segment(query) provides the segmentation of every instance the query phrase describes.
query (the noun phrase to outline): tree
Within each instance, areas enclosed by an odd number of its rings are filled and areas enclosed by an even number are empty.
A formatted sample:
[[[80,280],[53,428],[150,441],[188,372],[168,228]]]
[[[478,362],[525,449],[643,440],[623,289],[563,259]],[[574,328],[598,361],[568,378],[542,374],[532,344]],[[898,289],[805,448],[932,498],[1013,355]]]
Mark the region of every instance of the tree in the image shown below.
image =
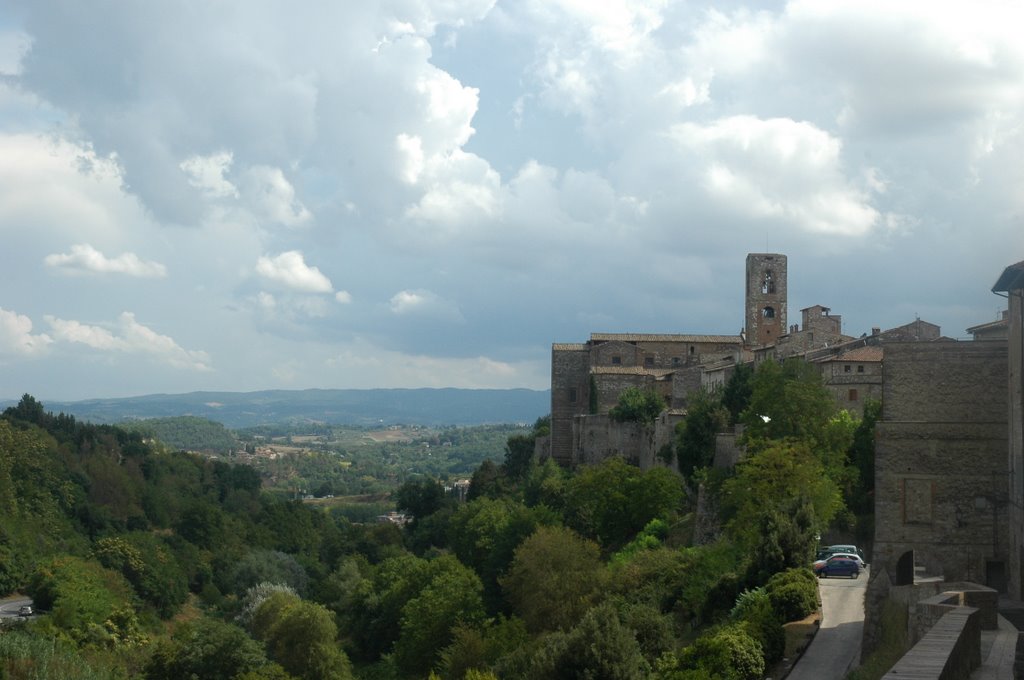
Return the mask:
[[[183,678],[234,678],[247,672],[257,672],[268,664],[260,645],[237,626],[203,617],[183,624],[176,630],[170,639],[164,639],[157,643],[145,669],[147,680],[179,680]]]
[[[337,629],[331,612],[319,604],[303,600],[296,595],[282,591],[269,594],[254,612],[250,626],[255,636],[265,642],[270,656],[288,672],[304,680],[348,680],[351,676],[350,662],[337,643]]]
[[[512,563],[506,575],[499,579],[507,598],[532,632],[562,629],[566,630],[576,623],[599,594],[606,577],[597,545],[580,537],[569,528],[541,526],[516,549]]]
[[[529,435],[514,435],[508,438],[506,448],[504,463],[502,467],[505,475],[515,482],[524,478],[529,472],[534,462],[534,449],[536,437],[533,433]]]
[[[301,596],[307,591],[308,576],[301,564],[292,556],[279,551],[257,549],[249,552],[233,567],[231,579],[235,595],[242,595],[251,588],[261,583],[270,583],[288,586]]]
[[[725,481],[722,488],[722,505],[728,519],[727,531],[744,545],[754,546],[758,539],[758,529],[762,527],[762,517],[767,513],[773,512],[782,516],[791,516],[806,503],[809,517],[807,530],[810,534],[819,533],[825,529],[842,505],[838,487],[825,473],[824,467],[807,444],[799,442],[777,442],[745,459],[737,467],[735,476]]]
[[[134,532],[118,536],[99,539],[94,546],[94,555],[104,566],[119,572],[130,582],[140,598],[153,606],[161,617],[168,618],[175,614],[188,595],[188,579],[172,552],[156,535],[146,532]]]
[[[835,400],[822,383],[819,369],[800,358],[789,358],[780,366],[776,361],[765,361],[760,364],[751,380],[751,395],[749,404],[741,418],[746,426],[744,438],[748,444],[760,439],[777,440],[787,438],[801,439],[815,445],[825,440],[825,430],[837,407]]]
[[[679,470],[686,480],[692,479],[695,471],[713,464],[717,434],[725,430],[728,424],[729,414],[716,399],[702,389],[691,397],[684,422],[677,425],[676,447],[678,454]]]
[[[645,424],[653,423],[665,408],[665,402],[663,398],[652,390],[645,390],[633,387],[625,390],[619,395],[618,404],[609,411],[610,418],[617,422],[633,422]]]
[[[567,517],[569,524],[582,534],[597,538],[605,548],[614,548],[623,545],[655,518],[666,518],[676,510],[683,496],[682,482],[676,474],[664,468],[656,467],[645,472],[619,458],[612,458],[595,465],[585,467],[569,480],[567,492]]]
[[[729,412],[729,424],[739,423],[742,412],[748,408],[752,393],[751,382],[754,372],[753,367],[745,362],[736,365],[721,394],[721,405]]]
[[[847,502],[851,510],[859,515],[874,514],[875,451],[875,440],[874,436],[876,424],[881,415],[882,405],[878,400],[867,400],[864,405],[863,419],[857,425],[849,451],[849,461],[858,472],[858,482]]]
[[[395,493],[397,510],[411,514],[417,521],[429,516],[440,509],[445,501],[444,487],[436,480],[429,478],[406,481]]]
[[[482,585],[476,574],[448,554],[430,562],[432,576],[429,581],[402,609],[400,634],[394,648],[394,655],[397,666],[408,675],[420,674],[436,665],[440,658],[440,652],[452,642],[454,628],[463,625],[477,625],[483,620]]]
[[[125,621],[124,616],[118,613],[131,599],[131,588],[120,574],[105,568],[95,561],[67,555],[54,557],[38,565],[30,580],[27,590],[38,609],[51,611],[48,621],[77,642],[85,642],[104,634],[106,622],[118,619],[128,627],[136,625]],[[115,637],[108,640],[116,644],[117,630],[109,630]]]
[[[615,610],[611,605],[606,604],[592,608],[568,634],[557,633],[547,637],[534,659],[533,676],[584,680],[595,678],[614,680],[640,680],[649,676],[650,668],[642,654],[634,631],[622,625]]]

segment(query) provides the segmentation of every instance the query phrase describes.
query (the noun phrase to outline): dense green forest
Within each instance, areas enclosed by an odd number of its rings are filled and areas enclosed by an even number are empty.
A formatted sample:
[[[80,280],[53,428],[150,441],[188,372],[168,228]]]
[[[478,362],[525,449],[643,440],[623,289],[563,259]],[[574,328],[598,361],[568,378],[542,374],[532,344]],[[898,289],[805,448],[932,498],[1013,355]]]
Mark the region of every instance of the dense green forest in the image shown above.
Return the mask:
[[[836,408],[814,372],[800,362],[765,363],[754,373],[739,370],[724,392],[699,398],[665,458],[685,474],[662,467],[642,471],[618,458],[571,472],[533,458],[534,438],[547,432],[544,418],[529,432],[508,435],[499,462],[484,460],[473,472],[468,501],[457,503],[434,477],[420,475],[400,482],[393,496],[394,506],[416,517],[408,526],[353,522],[336,508],[305,504],[266,490],[256,467],[149,446],[142,434],[50,413],[28,394],[0,417],[0,592],[31,595],[41,616],[0,631],[0,678],[241,678],[367,678],[661,678],[665,679],[760,678],[782,658],[786,642],[783,622],[802,618],[816,607],[816,581],[807,568],[818,535],[838,526],[853,531],[871,490],[861,481],[871,462],[869,418],[858,422]],[[735,422],[744,422],[747,458],[732,471],[710,470],[709,433]],[[719,508],[717,539],[693,545],[694,505],[698,488]]]

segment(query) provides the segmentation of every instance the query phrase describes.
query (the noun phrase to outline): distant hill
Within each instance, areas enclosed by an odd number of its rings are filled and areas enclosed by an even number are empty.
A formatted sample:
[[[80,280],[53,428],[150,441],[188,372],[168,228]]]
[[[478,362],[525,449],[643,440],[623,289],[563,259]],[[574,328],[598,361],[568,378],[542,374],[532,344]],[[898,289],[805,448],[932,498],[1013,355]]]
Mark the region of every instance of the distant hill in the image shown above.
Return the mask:
[[[69,402],[42,401],[46,410],[55,413],[63,412],[93,423],[118,423],[129,420],[186,416],[196,416],[218,422],[233,430],[262,424],[309,421],[351,425],[405,424],[428,425],[474,425],[496,423],[531,423],[550,412],[550,391],[511,389],[473,390],[452,388],[432,389],[415,389],[325,390],[280,390],[249,392],[196,392],[174,395],[164,394],[112,399],[97,399]],[[16,405],[17,400],[0,401],[0,409]]]

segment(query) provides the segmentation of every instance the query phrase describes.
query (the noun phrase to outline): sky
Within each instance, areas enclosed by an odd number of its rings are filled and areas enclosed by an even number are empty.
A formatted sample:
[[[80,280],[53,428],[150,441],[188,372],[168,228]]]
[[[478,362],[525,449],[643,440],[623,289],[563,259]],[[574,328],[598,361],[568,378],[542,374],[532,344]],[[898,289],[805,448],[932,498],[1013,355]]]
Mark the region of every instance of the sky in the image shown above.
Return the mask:
[[[385,0],[370,2],[240,0],[82,3],[71,0],[0,0],[0,398],[79,399],[212,390],[408,387],[549,388],[551,343],[587,341],[591,332],[738,334],[742,327],[745,254],[772,251],[788,255],[789,324],[799,323],[799,309],[820,304],[840,315],[849,336],[923,319],[962,339],[968,327],[995,320],[1006,302],[989,291],[1005,266],[1024,259],[1024,9],[1020,2],[900,2],[886,1],[678,2],[663,0]]]

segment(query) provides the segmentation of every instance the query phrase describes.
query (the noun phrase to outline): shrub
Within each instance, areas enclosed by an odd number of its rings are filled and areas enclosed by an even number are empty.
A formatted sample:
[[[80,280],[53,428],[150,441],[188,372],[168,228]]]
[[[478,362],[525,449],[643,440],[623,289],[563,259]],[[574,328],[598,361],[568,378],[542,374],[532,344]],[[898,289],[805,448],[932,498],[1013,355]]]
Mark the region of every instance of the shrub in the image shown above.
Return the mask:
[[[745,626],[733,624],[716,630],[697,639],[693,645],[683,650],[680,659],[681,669],[703,670],[714,676],[718,676],[730,680],[761,680],[765,671],[765,663],[763,651],[759,642],[746,631]]]
[[[766,664],[770,665],[782,659],[785,651],[785,631],[773,608],[770,600],[764,588],[745,591],[738,596],[735,605],[730,613],[730,618],[734,621],[743,624],[750,635],[760,642],[765,658]]]
[[[817,609],[818,604],[816,584],[807,584],[799,582],[792,582],[773,588],[768,588],[767,592],[773,610],[780,621],[785,622],[799,620],[804,618]]]

